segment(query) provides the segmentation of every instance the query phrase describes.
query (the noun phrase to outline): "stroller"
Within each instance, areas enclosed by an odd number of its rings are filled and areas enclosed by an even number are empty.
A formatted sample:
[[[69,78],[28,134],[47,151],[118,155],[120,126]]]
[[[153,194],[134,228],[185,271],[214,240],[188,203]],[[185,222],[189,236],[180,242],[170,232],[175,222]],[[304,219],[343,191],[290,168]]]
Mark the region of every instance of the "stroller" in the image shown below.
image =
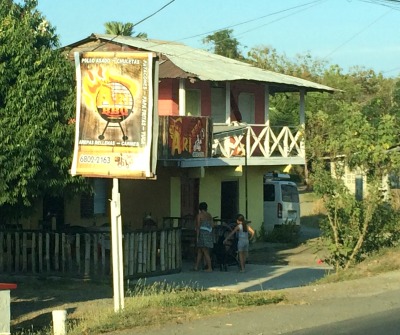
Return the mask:
[[[232,225],[229,225],[224,223],[214,228],[214,246],[212,250],[212,265],[214,269],[219,267],[221,271],[228,271],[228,266],[235,265],[239,266],[239,262],[237,256],[237,238],[233,237],[228,240],[226,244],[222,243],[225,239],[233,229]]]

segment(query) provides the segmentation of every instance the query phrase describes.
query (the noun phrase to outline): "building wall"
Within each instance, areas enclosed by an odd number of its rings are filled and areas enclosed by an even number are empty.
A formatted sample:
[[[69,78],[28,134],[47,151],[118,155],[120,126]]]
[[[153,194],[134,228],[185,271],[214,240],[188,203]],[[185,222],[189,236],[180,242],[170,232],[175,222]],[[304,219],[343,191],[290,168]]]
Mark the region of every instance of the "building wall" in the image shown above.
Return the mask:
[[[365,174],[359,169],[355,170],[351,170],[341,162],[337,163],[333,162],[331,164],[331,173],[333,177],[337,178],[336,171],[337,168],[344,169],[344,173],[342,179],[345,185],[349,190],[353,194],[355,194],[356,198],[360,200],[367,195],[367,179]]]
[[[162,79],[159,83],[159,92],[158,107],[158,111],[159,115],[179,115],[179,98],[177,82],[171,79]]]
[[[152,219],[157,222],[158,227],[161,227],[163,222],[163,217],[170,216],[171,206],[170,189],[171,191],[171,178],[174,174],[174,170],[170,175],[166,169],[160,168],[157,171],[157,180],[124,180],[121,184],[120,190],[121,192],[121,204],[122,218],[124,226],[134,229],[142,228],[143,219],[147,214],[151,214]]]
[[[230,167],[219,167],[207,168],[205,172],[205,177],[200,180],[200,201],[208,202],[210,215],[220,217],[221,209],[221,182],[226,181],[238,181],[239,189],[239,199],[238,209],[239,213],[246,215],[246,179],[243,166],[241,172],[239,168],[232,166]],[[263,176],[265,168],[264,167],[248,167],[247,180],[247,186],[248,190],[247,194],[248,218],[252,223],[252,227],[257,230],[261,227],[263,219]]]
[[[106,223],[110,223],[110,205],[106,206],[107,212],[105,215],[97,215],[92,218],[82,218],[80,209],[81,205],[81,197],[78,195],[68,200],[65,204],[65,215],[64,213],[65,224],[71,227],[77,226],[88,227],[95,226],[99,227]],[[111,192],[110,197],[111,199]]]
[[[238,98],[240,93],[253,93],[255,98],[255,123],[264,124],[265,122],[265,89],[264,85],[248,83],[244,84],[245,83],[231,83],[231,90],[235,99],[238,103]],[[233,115],[230,116],[233,117]]]

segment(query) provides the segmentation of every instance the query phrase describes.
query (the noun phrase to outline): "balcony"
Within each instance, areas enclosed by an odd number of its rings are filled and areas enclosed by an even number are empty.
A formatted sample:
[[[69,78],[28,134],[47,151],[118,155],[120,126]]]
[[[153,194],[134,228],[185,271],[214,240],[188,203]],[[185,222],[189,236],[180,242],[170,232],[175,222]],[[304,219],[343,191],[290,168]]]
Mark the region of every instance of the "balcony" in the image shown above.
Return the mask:
[[[299,165],[304,165],[305,161],[305,152],[303,130],[299,127],[290,127],[286,126],[278,127],[272,127],[267,124],[255,124],[235,123],[231,125],[221,124],[216,124],[207,127],[208,131],[212,131],[213,136],[206,135],[202,144],[204,156],[194,152],[192,157],[184,157],[171,154],[167,156],[163,154],[160,158],[166,165],[173,164],[182,167],[223,166],[234,166],[243,165],[254,166]],[[168,127],[164,127],[161,131],[160,138],[167,138],[165,132],[168,132]],[[167,147],[171,147],[168,143],[164,141],[163,148]],[[191,143],[190,138],[183,141],[186,143]]]
[[[223,129],[224,126],[215,125],[212,149],[212,158],[227,159],[235,159],[239,158],[244,160],[247,152],[247,165],[270,165],[293,164],[304,164],[305,156],[303,132],[299,128],[285,126],[281,127],[273,127],[263,124],[253,124],[249,125],[225,126],[226,130],[220,132],[219,129]]]

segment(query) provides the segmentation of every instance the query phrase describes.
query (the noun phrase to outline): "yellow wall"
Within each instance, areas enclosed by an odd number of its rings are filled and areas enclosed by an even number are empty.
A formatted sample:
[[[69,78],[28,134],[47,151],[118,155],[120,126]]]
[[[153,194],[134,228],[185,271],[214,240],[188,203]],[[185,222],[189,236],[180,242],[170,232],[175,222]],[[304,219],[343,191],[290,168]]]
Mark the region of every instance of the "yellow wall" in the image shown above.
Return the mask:
[[[147,213],[151,213],[152,218],[156,221],[159,227],[162,227],[163,216],[171,216],[171,211],[170,190],[177,189],[176,182],[173,183],[174,187],[173,189],[171,185],[171,178],[170,173],[174,173],[173,169],[168,170],[160,168],[157,172],[157,180],[136,180],[120,179],[119,186],[119,191],[121,195],[121,211],[122,223],[124,227],[135,229],[142,228],[143,219]],[[65,210],[65,224],[84,226],[100,226],[105,223],[110,223],[110,215],[109,204],[107,204],[107,214],[88,219],[82,219],[80,216],[80,197],[78,196],[67,202]],[[111,199],[111,192],[112,182],[110,182],[109,199]]]
[[[150,213],[161,229],[164,217],[173,216],[179,217],[181,212],[181,188],[180,175],[188,172],[184,169],[164,168],[160,167],[157,171],[157,180],[120,180],[119,188],[121,195],[122,222],[125,227],[136,229],[141,228],[145,214]],[[206,167],[200,177],[199,194],[199,202],[207,201],[211,215],[220,217],[221,209],[221,181],[238,181],[239,190],[239,212],[246,216],[246,196],[245,167],[241,170],[234,166],[225,167]],[[266,167],[249,166],[247,174],[248,196],[247,202],[248,208],[248,217],[254,229],[259,230],[262,225],[263,217],[263,176]],[[109,212],[107,215],[90,219],[80,219],[80,204],[79,197],[69,201],[65,211],[65,223],[71,225],[92,226],[110,222]]]
[[[239,185],[239,212],[246,216],[246,180],[244,166],[242,169],[242,173],[236,171],[234,166],[228,167],[214,167],[206,168],[205,177],[200,180],[200,201],[204,201],[208,203],[210,213],[214,216],[219,216],[221,211],[221,181],[238,181]],[[263,176],[265,168],[261,167],[253,167],[248,167],[247,178],[248,192],[247,196],[248,214],[248,220],[252,221],[252,227],[257,230],[261,227],[263,219]]]
[[[143,227],[142,226],[143,219],[147,213],[151,213],[152,219],[156,221],[159,227],[162,227],[163,217],[170,216],[170,194],[171,180],[170,176],[160,171],[157,176],[157,180],[125,180],[120,183],[122,221],[124,226],[135,229]]]

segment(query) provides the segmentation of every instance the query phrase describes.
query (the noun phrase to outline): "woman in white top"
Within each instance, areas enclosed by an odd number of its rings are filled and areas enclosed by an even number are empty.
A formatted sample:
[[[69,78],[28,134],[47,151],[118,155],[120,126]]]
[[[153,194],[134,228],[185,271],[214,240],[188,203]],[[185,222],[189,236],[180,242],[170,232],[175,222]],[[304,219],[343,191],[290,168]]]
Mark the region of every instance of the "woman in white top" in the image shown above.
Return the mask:
[[[254,237],[255,233],[253,229],[247,224],[243,215],[238,213],[236,220],[236,224],[237,224],[230,234],[225,238],[224,243],[226,243],[228,239],[230,239],[233,234],[237,233],[238,241],[238,245],[237,245],[239,256],[240,265],[241,269],[240,272],[245,272],[245,265],[248,252],[249,248],[249,234],[251,239]]]

